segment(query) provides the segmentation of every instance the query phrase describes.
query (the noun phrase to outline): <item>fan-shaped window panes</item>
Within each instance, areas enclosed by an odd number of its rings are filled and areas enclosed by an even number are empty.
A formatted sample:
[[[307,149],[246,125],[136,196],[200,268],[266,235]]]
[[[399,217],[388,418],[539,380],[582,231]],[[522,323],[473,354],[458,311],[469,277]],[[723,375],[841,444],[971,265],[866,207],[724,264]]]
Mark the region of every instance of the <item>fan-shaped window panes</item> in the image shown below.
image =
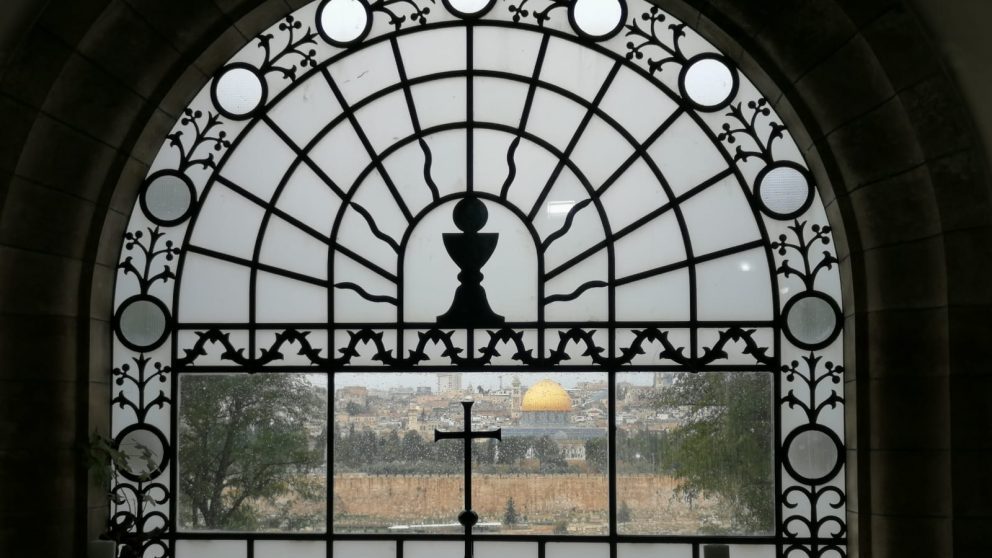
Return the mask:
[[[731,61],[685,24],[644,0],[325,0],[302,7],[255,39],[219,70],[172,129],[150,170],[128,227],[116,286],[114,430],[116,443],[129,457],[113,519],[145,556],[432,556],[844,556],[846,542],[840,285],[831,234],[812,174],[772,106]]]

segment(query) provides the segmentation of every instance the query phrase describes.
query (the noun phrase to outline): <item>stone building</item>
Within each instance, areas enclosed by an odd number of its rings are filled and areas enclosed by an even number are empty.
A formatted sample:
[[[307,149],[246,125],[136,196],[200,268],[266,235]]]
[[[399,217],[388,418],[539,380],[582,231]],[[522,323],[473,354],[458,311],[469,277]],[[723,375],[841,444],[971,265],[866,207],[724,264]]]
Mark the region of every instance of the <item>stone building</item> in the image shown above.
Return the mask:
[[[992,200],[989,163],[992,156],[992,33],[992,2],[970,0],[658,0],[668,10],[691,22],[749,71],[772,100],[806,150],[836,231],[845,286],[849,531],[852,556],[987,556],[992,537],[992,372],[986,350],[992,334]],[[125,222],[154,152],[187,103],[224,61],[256,34],[303,2],[296,0],[6,0],[0,9],[0,369],[0,556],[85,556],[85,542],[101,530],[107,511],[106,498],[89,481],[79,447],[91,431],[108,431],[111,392],[110,323],[114,276]]]
[[[520,409],[522,413],[520,424],[534,427],[567,425],[571,422],[572,406],[572,399],[560,385],[552,380],[544,379],[531,386],[523,396]]]

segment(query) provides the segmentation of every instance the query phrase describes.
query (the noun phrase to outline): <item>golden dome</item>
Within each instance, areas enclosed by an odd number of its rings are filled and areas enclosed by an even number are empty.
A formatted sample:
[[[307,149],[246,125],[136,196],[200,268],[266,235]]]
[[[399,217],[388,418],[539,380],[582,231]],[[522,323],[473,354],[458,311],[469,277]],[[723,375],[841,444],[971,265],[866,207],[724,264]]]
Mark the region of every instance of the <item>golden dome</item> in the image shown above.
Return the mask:
[[[523,397],[521,407],[522,411],[535,412],[568,412],[572,410],[572,400],[565,390],[557,383],[551,380],[546,379],[540,381],[528,389]]]

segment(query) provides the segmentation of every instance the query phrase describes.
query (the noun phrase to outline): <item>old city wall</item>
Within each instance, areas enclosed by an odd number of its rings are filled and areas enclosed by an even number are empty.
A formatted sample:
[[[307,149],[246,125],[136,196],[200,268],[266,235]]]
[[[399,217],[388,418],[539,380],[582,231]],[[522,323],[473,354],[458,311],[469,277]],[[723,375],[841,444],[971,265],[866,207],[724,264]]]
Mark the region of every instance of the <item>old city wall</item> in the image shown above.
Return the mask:
[[[426,510],[459,512],[463,505],[463,479],[461,475],[411,476],[390,475],[384,476],[350,474],[335,476],[334,483],[336,513],[376,517],[387,510],[391,518],[423,521]],[[539,516],[558,513],[564,510],[589,511],[605,510],[608,506],[608,480],[605,475],[475,475],[473,481],[473,507],[483,517],[502,517],[508,499],[512,494],[516,510],[522,515]],[[619,475],[618,480],[618,499],[634,509],[663,509],[671,505],[673,492],[679,483],[670,477],[647,475]],[[383,506],[383,502],[389,502],[388,508]]]

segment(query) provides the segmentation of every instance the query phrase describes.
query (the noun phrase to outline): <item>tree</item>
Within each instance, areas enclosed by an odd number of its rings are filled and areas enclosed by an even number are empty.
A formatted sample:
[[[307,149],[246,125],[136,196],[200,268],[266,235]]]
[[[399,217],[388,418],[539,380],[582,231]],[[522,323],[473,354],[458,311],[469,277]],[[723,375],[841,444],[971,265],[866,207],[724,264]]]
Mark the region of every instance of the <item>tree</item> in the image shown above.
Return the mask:
[[[557,443],[548,436],[542,436],[535,441],[534,448],[535,455],[540,462],[540,471],[543,473],[557,473],[562,472],[567,469],[567,464],[564,457],[564,453]]]
[[[183,527],[215,529],[244,529],[290,525],[301,529],[299,522],[320,521],[319,517],[303,518],[288,512],[287,500],[324,501],[326,480],[312,478],[311,473],[323,465],[326,431],[321,435],[326,407],[326,393],[298,375],[280,374],[253,375],[190,375],[183,378],[180,389],[180,411],[178,441],[181,517]],[[261,513],[258,507],[265,507],[276,511]]]
[[[354,401],[349,401],[345,406],[345,410],[347,414],[351,416],[355,416],[362,413],[363,409],[361,405]]]
[[[608,454],[609,450],[607,437],[598,437],[586,440],[585,445],[585,449],[586,463],[592,471],[600,473],[606,472],[608,467]]]
[[[620,506],[617,512],[617,523],[627,523],[631,521],[632,516],[631,511],[626,501],[622,501]]]
[[[773,528],[774,512],[774,479],[772,465],[772,449],[771,382],[767,375],[751,373],[701,373],[697,374],[682,374],[675,384],[661,392],[657,400],[659,406],[677,409],[683,414],[682,425],[669,436],[660,469],[668,471],[682,481],[677,494],[689,502],[700,496],[714,496],[722,503],[724,514],[730,518],[731,531],[751,533],[767,532]]]
[[[519,520],[518,515],[515,509],[514,502],[512,496],[507,500],[503,523],[509,526],[512,526],[517,524]]]

